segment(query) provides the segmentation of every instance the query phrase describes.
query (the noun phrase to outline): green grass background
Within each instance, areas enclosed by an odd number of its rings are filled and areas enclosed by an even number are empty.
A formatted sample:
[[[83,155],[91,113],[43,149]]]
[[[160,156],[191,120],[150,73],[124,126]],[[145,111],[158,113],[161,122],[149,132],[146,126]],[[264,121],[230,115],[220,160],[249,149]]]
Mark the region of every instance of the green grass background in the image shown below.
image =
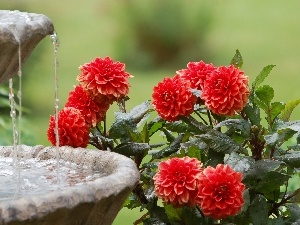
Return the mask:
[[[216,0],[209,2],[212,24],[205,36],[204,43],[209,53],[210,62],[216,65],[227,65],[238,48],[242,54],[244,59],[243,69],[252,81],[264,66],[271,64],[277,65],[265,82],[275,88],[275,100],[284,102],[295,99],[300,98],[300,73],[300,16],[299,12],[300,2],[296,0],[283,1],[279,0],[261,0],[244,1],[230,0],[226,1]],[[89,62],[96,57],[110,56],[117,60],[123,61],[120,56],[117,41],[121,36],[120,30],[125,29],[122,19],[127,12],[120,7],[126,1],[92,0],[1,0],[0,9],[18,9],[25,11],[46,14],[53,22],[61,43],[58,54],[59,68],[59,86],[60,108],[64,105],[69,91],[77,84],[76,77],[79,72],[78,67],[86,62]],[[36,48],[24,66],[23,104],[31,111],[27,116],[31,126],[25,128],[36,134],[33,143],[38,144],[49,145],[46,136],[46,132],[48,125],[49,115],[53,114],[54,108],[53,49],[50,38],[45,38]],[[175,65],[162,69],[134,69],[133,65],[128,65],[128,71],[135,77],[130,80],[131,86],[128,108],[151,98],[152,87],[166,76],[173,76],[176,70],[183,68],[183,65]],[[125,225],[130,224],[142,214],[135,210],[122,210],[114,222],[115,225]],[[300,110],[296,109],[292,119],[300,118]],[[114,106],[110,111],[110,121],[116,107]],[[185,4],[192,4],[193,2],[189,0]],[[196,29],[195,33],[200,31]]]

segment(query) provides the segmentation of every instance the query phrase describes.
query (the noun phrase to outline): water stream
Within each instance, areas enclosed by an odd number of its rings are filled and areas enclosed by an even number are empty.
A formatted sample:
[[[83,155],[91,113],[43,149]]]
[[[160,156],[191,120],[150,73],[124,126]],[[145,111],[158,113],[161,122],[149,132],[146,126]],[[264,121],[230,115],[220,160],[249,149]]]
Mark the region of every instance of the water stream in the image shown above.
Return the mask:
[[[54,32],[51,36],[50,34],[50,38],[52,42],[54,50],[54,95],[55,101],[54,105],[55,113],[55,126],[54,130],[56,141],[56,162],[57,170],[56,168],[57,174],[57,183],[58,189],[60,186],[60,173],[59,149],[59,141],[58,122],[58,115],[59,105],[58,88],[59,90],[58,81],[58,61],[57,54],[60,43],[56,32]]]
[[[74,168],[76,165],[68,165],[64,162],[65,167],[61,168],[60,167],[61,162],[59,156],[59,145],[58,122],[59,99],[58,94],[58,64],[57,53],[59,45],[59,40],[57,34],[49,35],[54,48],[54,93],[55,101],[54,105],[55,121],[56,149],[56,159],[40,162],[35,159],[25,160],[18,157],[21,150],[22,152],[21,137],[22,109],[22,72],[21,49],[21,45],[17,29],[14,29],[14,36],[19,45],[18,50],[18,63],[19,65],[17,74],[19,78],[18,82],[19,84],[17,93],[18,105],[15,100],[13,78],[9,79],[9,92],[10,114],[12,120],[13,140],[13,149],[12,158],[6,157],[0,157],[0,176],[2,184],[0,188],[0,201],[14,199],[23,196],[28,195],[32,192],[36,194],[40,193],[46,193],[52,190],[57,190],[67,185],[73,185],[78,182],[83,182],[90,179],[98,178],[100,173],[95,172],[95,175],[91,176],[82,168]],[[63,181],[61,184],[61,176],[63,176]],[[89,173],[94,174],[93,172],[89,171]]]

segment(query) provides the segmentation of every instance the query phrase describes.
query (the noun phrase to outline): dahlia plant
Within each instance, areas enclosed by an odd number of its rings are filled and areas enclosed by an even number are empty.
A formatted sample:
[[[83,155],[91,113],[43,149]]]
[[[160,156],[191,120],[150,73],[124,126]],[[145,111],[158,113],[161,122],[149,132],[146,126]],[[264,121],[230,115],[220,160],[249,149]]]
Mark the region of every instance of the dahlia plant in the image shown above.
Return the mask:
[[[173,77],[166,77],[153,88],[152,100],[142,103],[127,112],[126,106],[130,87],[128,79],[134,77],[125,71],[125,64],[113,61],[110,57],[98,58],[80,67],[80,73],[77,78],[79,83],[70,94],[65,106],[58,114],[58,133],[60,146],[86,147],[90,144],[101,150],[112,151],[130,157],[135,163],[140,172],[140,180],[124,204],[128,209],[139,208],[144,213],[134,224],[198,225],[227,224],[265,224],[269,225],[300,224],[300,190],[299,179],[300,157],[300,121],[290,121],[291,114],[296,106],[300,103],[300,99],[285,103],[273,101],[274,91],[272,87],[262,84],[275,65],[266,66],[250,86],[248,77],[241,69],[243,61],[238,50],[228,66],[217,66],[201,61],[188,63],[187,68],[179,69]],[[120,111],[115,113],[115,120],[109,128],[106,121],[107,109],[115,102],[119,105]],[[56,144],[54,130],[54,116],[50,116],[48,139],[54,145]],[[160,143],[156,134],[162,134]],[[155,115],[148,118],[149,113]]]

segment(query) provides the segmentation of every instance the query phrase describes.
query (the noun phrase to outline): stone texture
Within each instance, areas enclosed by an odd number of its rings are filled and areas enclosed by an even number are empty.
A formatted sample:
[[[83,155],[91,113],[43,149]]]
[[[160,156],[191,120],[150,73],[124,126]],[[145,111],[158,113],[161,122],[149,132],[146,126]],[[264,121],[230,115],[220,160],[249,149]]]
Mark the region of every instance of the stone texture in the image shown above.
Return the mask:
[[[42,196],[23,197],[16,200],[0,202],[0,225],[4,224],[11,225],[54,225],[110,225],[121,208],[123,203],[131,191],[139,181],[139,172],[134,162],[130,159],[124,156],[111,152],[105,151],[66,147],[60,147],[59,152],[60,158],[64,160],[76,163],[79,165],[89,165],[95,170],[103,171],[106,175],[93,181],[88,182],[84,185],[78,186],[74,186],[59,190],[50,192]],[[52,147],[33,146],[35,147],[21,146],[23,151],[19,155],[24,158],[36,158],[40,160],[55,158],[56,154],[56,149]],[[12,155],[13,147],[0,147],[0,156],[7,156]]]
[[[50,19],[44,15],[31,13],[23,12],[18,11],[0,10],[0,83],[6,82],[8,80],[12,77],[17,74],[19,67],[19,42],[21,46],[21,59],[23,65],[32,51],[36,46],[45,36],[50,35],[54,33],[54,28],[52,23]]]

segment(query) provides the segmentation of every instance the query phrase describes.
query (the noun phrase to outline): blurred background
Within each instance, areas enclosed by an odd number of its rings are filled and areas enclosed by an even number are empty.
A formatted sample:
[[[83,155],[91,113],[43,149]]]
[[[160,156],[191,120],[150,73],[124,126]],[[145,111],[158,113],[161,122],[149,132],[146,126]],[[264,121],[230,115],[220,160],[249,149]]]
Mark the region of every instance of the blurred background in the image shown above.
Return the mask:
[[[120,0],[116,1],[102,0],[0,0],[0,9],[17,10],[44,14],[52,20],[60,40],[60,46],[58,52],[58,61],[60,109],[64,106],[69,92],[79,83],[75,80],[79,72],[78,66],[91,61],[96,57],[110,57],[126,64],[126,70],[134,76],[130,81],[131,87],[128,105],[128,109],[146,100],[151,98],[152,88],[165,77],[172,77],[177,70],[184,68],[189,61],[203,61],[217,65],[228,65],[236,50],[239,49],[244,59],[243,69],[252,82],[264,66],[271,64],[277,65],[265,81],[275,89],[275,100],[285,102],[300,98],[300,91],[298,87],[300,83],[300,16],[299,12],[300,2],[296,0],[283,1],[279,0],[225,1],[217,0],[213,1],[203,0]],[[50,38],[45,38],[36,48],[23,67],[23,95],[24,115],[22,143],[30,145],[42,144],[49,145],[46,134],[50,115],[54,114],[54,57],[53,48]],[[9,123],[9,116],[7,110],[1,110],[4,106],[0,104],[0,133],[1,137],[0,144],[11,145],[12,139]],[[114,224],[131,224],[143,214],[136,211],[122,210]],[[113,111],[118,108],[113,106],[109,112],[108,120],[113,121]],[[300,110],[296,109],[292,119],[300,118]]]

